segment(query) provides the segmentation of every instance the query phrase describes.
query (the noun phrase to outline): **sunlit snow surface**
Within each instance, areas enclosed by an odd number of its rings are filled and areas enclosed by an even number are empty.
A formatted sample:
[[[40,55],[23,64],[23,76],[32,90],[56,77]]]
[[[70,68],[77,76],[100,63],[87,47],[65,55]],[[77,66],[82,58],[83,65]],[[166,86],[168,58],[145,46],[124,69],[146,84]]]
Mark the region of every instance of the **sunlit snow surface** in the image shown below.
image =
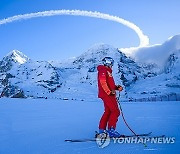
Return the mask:
[[[17,50],[14,50],[10,52],[10,54],[9,52],[7,56],[11,57],[14,61],[15,62],[20,63],[18,64],[22,64],[28,61],[30,59],[21,52]]]
[[[0,98],[0,153],[5,154],[11,153],[16,154],[27,153],[25,154],[44,153],[58,153],[62,154],[67,153],[107,153],[139,153],[137,154],[146,153],[156,153],[161,154],[170,153],[179,153],[180,139],[180,102],[160,102],[122,103],[122,106],[126,120],[136,133],[144,133],[152,131],[154,135],[161,135],[163,134],[167,136],[176,138],[175,144],[148,144],[147,149],[141,144],[115,144],[111,141],[110,145],[102,149],[98,148],[96,142],[78,143],[67,143],[63,141],[66,139],[70,139],[93,138],[95,129],[97,130],[99,120],[103,111],[103,105],[101,100],[95,102],[75,101],[67,101],[48,99],[8,99]],[[122,117],[120,117],[117,127],[118,131],[123,134],[131,134],[123,122]]]

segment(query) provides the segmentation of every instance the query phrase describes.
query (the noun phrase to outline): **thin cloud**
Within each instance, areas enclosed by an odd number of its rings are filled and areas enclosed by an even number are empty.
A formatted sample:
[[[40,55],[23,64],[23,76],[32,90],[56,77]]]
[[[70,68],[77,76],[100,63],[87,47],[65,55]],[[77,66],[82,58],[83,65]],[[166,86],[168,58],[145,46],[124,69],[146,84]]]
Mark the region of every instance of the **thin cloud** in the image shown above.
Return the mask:
[[[51,11],[46,11],[34,13],[25,14],[21,15],[17,15],[15,16],[9,17],[5,19],[0,20],[0,25],[1,25],[13,22],[15,21],[29,19],[39,17],[53,16],[64,15],[82,16],[92,17],[97,18],[108,20],[123,24],[124,25],[130,28],[135,31],[139,38],[140,42],[139,47],[143,47],[149,45],[149,40],[148,36],[144,35],[143,32],[138,26],[131,22],[119,17],[106,14],[98,12],[87,11],[77,10],[49,10]]]

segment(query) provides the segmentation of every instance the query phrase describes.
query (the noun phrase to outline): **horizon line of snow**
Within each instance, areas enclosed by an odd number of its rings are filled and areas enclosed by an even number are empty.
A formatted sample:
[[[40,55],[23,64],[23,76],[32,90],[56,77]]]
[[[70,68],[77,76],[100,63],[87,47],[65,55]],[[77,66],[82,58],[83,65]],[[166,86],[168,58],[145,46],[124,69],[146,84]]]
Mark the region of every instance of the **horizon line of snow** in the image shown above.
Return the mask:
[[[131,22],[117,16],[113,16],[111,15],[98,12],[87,11],[81,10],[52,10],[48,11],[44,11],[42,12],[30,13],[21,15],[17,15],[0,20],[0,25],[1,25],[13,22],[15,21],[29,19],[39,17],[51,16],[64,15],[82,16],[92,17],[97,18],[99,18],[116,22],[120,23],[126,26],[135,31],[139,38],[140,42],[139,47],[143,47],[149,45],[149,40],[148,36],[144,35],[143,32],[138,26]]]

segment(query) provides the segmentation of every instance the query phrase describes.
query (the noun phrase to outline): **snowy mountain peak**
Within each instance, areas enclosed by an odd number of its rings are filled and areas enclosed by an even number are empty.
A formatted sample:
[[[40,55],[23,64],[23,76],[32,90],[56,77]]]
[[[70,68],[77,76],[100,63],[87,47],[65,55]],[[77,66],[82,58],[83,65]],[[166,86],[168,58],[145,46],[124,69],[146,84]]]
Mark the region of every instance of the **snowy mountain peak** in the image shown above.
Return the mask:
[[[8,53],[6,57],[3,58],[6,59],[12,59],[12,61],[14,61],[16,63],[22,64],[28,61],[30,59],[28,57],[21,52],[17,50],[15,50],[11,51],[10,53]]]
[[[96,44],[90,47],[89,50],[90,50],[93,51],[91,50],[97,51],[95,50],[109,49],[113,49],[115,48],[111,45],[103,43],[100,43]]]
[[[167,41],[172,40],[178,43],[179,43],[180,39],[180,34],[179,34],[169,37]]]
[[[92,55],[103,54],[107,56],[111,56],[113,53],[113,55],[117,52],[117,48],[114,47],[110,45],[102,43],[98,44],[96,44],[91,47],[87,50],[88,51],[84,53],[80,56],[87,55]]]
[[[105,44],[97,44],[95,45],[90,48],[85,52],[78,57],[74,60],[73,64],[76,68],[80,68],[85,67],[83,68],[88,68],[93,67],[94,69],[97,65],[102,63],[102,59],[107,56],[109,56],[113,58],[115,60],[117,56],[118,58],[120,53],[119,50],[116,48],[115,48],[112,46]]]
[[[0,72],[6,72],[12,69],[12,67],[16,65],[20,65],[25,63],[30,60],[28,57],[21,52],[17,50],[14,50],[10,52],[1,60],[3,61],[0,61]]]

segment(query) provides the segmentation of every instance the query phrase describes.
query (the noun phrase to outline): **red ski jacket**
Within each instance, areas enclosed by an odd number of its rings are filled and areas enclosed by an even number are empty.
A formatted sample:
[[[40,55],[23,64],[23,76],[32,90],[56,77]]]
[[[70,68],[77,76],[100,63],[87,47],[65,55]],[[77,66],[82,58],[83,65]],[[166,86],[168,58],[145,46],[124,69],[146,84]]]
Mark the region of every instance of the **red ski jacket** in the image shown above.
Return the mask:
[[[97,68],[98,72],[98,96],[99,98],[103,98],[105,96],[110,95],[112,90],[117,90],[117,86],[115,84],[112,74],[112,69],[103,65],[99,65]]]

